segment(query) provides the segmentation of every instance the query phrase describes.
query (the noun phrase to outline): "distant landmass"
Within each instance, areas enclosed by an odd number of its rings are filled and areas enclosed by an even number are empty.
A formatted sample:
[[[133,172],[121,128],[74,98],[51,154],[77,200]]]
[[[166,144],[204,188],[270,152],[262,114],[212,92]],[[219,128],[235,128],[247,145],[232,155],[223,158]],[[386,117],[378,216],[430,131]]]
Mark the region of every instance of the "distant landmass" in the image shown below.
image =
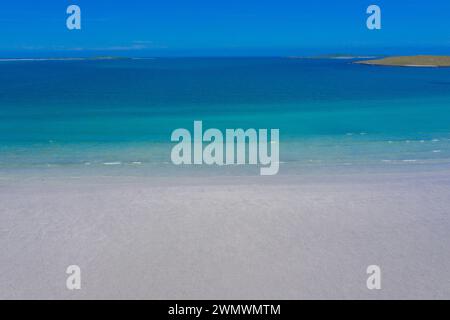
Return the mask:
[[[422,55],[415,56],[400,56],[388,57],[380,59],[368,60],[360,61],[354,62],[358,64],[375,65],[393,66],[414,67],[450,67],[450,56],[444,56]]]
[[[377,57],[375,56],[362,56],[358,55],[340,54],[323,54],[325,55],[305,56],[290,56],[287,58],[294,59],[345,59],[372,59]]]
[[[132,59],[127,57],[113,56],[95,56],[93,57],[60,57],[38,58],[1,58],[0,61],[54,61],[78,61],[105,60],[115,60]]]

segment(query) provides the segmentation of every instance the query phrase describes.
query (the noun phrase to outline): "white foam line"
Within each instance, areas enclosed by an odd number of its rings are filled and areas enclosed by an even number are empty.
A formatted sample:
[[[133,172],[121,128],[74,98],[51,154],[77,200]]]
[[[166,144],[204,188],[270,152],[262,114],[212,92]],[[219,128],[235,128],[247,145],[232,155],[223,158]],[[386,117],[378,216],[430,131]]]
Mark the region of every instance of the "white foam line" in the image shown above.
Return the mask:
[[[120,162],[105,162],[102,164],[107,165],[119,165],[122,163]]]
[[[412,64],[408,65],[404,65],[407,67],[438,67],[438,65],[417,65]]]

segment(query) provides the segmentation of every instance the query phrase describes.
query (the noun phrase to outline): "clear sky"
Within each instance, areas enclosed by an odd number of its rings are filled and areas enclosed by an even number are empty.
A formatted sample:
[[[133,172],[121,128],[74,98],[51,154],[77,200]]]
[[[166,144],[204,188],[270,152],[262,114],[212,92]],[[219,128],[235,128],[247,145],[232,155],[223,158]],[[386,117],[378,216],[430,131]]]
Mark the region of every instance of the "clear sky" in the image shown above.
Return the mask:
[[[0,3],[0,56],[23,55],[86,55],[96,53],[142,56],[203,55],[303,55],[322,53],[352,53],[356,54],[379,53],[450,53],[450,0],[295,0],[70,0],[5,0]],[[378,4],[382,10],[382,30],[371,31],[366,28],[366,8],[371,4]],[[66,27],[66,7],[71,4],[79,5],[82,13],[82,30],[69,31]]]

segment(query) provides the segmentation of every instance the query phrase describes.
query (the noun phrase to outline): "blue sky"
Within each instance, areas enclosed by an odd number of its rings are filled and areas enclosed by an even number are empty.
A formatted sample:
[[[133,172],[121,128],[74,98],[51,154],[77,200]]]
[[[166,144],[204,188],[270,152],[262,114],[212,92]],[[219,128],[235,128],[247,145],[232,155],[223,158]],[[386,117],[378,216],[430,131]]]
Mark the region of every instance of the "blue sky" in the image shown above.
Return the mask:
[[[421,0],[294,0],[163,0],[159,1],[147,0],[49,0],[45,1],[29,0],[7,0],[0,5],[0,56],[23,55],[35,56],[52,54],[65,56],[99,54],[108,54],[142,56],[205,55],[303,55],[323,53],[353,53],[357,54],[378,53],[450,53],[450,0],[425,1]],[[371,31],[366,28],[366,8],[371,4],[378,4],[382,10],[382,30]],[[79,5],[82,12],[82,30],[70,31],[66,28],[66,7],[71,4]]]

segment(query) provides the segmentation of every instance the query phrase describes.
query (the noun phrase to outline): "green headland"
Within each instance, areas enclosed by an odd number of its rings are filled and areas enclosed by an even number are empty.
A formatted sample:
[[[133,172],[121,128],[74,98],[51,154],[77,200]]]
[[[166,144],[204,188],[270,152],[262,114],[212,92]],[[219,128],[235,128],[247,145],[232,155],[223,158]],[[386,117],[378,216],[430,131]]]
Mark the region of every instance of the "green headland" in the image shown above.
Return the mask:
[[[450,56],[419,55],[415,56],[396,56],[379,59],[367,60],[354,62],[359,64],[376,65],[394,66],[413,67],[450,67]]]

